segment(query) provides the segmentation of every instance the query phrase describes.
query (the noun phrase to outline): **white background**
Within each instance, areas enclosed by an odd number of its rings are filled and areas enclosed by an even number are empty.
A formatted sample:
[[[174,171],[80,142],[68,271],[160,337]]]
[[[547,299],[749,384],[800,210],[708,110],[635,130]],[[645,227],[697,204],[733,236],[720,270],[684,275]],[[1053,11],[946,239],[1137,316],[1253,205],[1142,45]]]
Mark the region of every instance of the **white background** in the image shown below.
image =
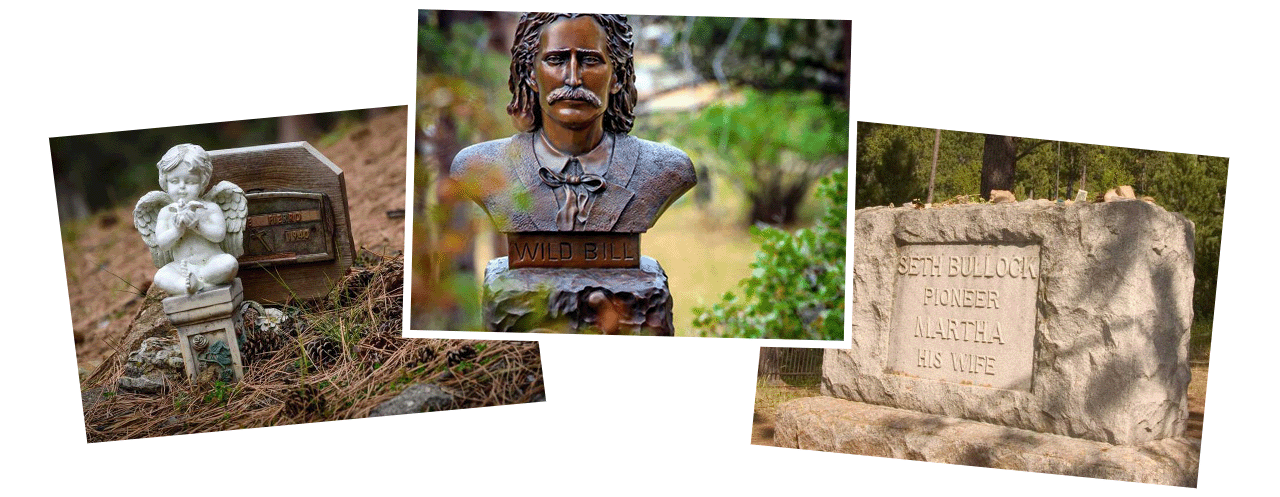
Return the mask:
[[[3,258],[11,262],[5,293],[3,486],[8,492],[93,495],[282,492],[295,495],[386,492],[412,496],[437,493],[803,495],[821,492],[972,495],[1118,493],[1167,496],[1186,489],[753,446],[749,445],[757,343],[746,340],[550,337],[542,345],[548,403],[96,444],[85,444],[47,138],[57,136],[413,103],[416,8],[444,5],[423,3],[254,2],[189,6],[93,4],[10,7],[3,12],[3,141],[11,221]],[[788,2],[759,8],[740,1],[703,5],[665,1],[612,4],[530,1],[555,10],[622,10],[646,14],[854,18],[852,119],[1231,157],[1213,357],[1205,421],[1199,493],[1213,495],[1274,488],[1276,331],[1273,294],[1262,289],[1275,271],[1273,215],[1277,181],[1277,39],[1274,13],[1240,2],[1159,3],[1075,2],[1045,6],[1008,3]],[[450,8],[524,10],[527,4],[478,0]]]

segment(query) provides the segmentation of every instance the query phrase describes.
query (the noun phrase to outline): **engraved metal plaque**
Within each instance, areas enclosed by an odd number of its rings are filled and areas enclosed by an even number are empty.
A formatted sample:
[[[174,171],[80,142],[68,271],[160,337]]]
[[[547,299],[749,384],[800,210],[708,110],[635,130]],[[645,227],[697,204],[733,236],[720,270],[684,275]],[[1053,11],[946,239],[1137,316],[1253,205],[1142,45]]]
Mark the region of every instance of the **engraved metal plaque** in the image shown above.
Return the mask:
[[[238,260],[243,264],[258,267],[334,260],[334,222],[329,200],[325,194],[304,192],[254,192],[247,194],[248,208],[244,240],[245,252]]]
[[[587,232],[583,233],[567,232],[539,233],[508,233],[508,263],[510,268],[537,267],[622,268],[638,268],[640,260],[640,238],[638,233]]]
[[[922,244],[901,246],[895,265],[896,287],[890,332],[891,336],[888,372],[910,376],[992,388],[1031,391],[1040,247],[1035,245]]]

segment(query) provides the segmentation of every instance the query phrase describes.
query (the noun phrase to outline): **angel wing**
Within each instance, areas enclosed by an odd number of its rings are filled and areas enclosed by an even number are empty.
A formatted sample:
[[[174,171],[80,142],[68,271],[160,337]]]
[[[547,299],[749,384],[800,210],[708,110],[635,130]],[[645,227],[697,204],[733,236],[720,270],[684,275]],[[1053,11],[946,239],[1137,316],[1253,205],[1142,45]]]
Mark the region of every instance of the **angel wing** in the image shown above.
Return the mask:
[[[159,210],[164,206],[173,202],[172,197],[163,191],[151,191],[142,197],[138,202],[134,210],[134,225],[149,248],[155,265],[159,269],[173,260],[172,253],[168,250],[161,249],[156,238],[156,226]]]
[[[226,181],[221,181],[215,185],[203,196],[204,200],[215,203],[220,207],[224,214],[227,232],[220,246],[223,251],[235,257],[239,257],[244,253],[243,242],[243,234],[246,223],[247,213],[247,198],[242,189],[233,183]]]

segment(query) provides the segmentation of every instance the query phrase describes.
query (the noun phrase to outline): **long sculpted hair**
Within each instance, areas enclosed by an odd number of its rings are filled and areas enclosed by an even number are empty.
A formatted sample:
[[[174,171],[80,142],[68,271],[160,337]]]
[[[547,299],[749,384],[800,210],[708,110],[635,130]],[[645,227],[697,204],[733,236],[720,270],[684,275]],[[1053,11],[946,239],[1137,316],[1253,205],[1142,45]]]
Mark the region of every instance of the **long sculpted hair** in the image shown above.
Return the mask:
[[[622,90],[609,96],[607,109],[603,118],[603,127],[606,132],[619,133],[628,133],[634,124],[634,108],[637,98],[633,58],[633,45],[632,30],[625,15],[532,12],[523,14],[517,27],[512,48],[509,88],[512,93],[512,99],[507,108],[516,127],[523,132],[534,131],[542,127],[542,117],[536,85],[532,84],[535,59],[540,49],[539,44],[542,28],[560,18],[576,18],[582,16],[591,16],[603,29],[607,37],[608,56],[613,64],[615,80],[621,84]]]

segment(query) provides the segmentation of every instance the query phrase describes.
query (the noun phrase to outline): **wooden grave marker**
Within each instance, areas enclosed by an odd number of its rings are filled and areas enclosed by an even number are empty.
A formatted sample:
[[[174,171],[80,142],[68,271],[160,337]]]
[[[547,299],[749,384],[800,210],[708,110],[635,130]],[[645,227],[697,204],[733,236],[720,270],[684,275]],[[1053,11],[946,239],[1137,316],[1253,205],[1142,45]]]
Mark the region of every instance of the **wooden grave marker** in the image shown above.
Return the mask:
[[[242,280],[245,298],[262,302],[282,303],[290,298],[309,299],[325,296],[353,264],[354,252],[343,171],[306,142],[286,143],[210,151],[214,172],[211,184],[224,180],[237,184],[247,193],[249,210],[244,236],[245,252],[240,258],[239,276]]]

